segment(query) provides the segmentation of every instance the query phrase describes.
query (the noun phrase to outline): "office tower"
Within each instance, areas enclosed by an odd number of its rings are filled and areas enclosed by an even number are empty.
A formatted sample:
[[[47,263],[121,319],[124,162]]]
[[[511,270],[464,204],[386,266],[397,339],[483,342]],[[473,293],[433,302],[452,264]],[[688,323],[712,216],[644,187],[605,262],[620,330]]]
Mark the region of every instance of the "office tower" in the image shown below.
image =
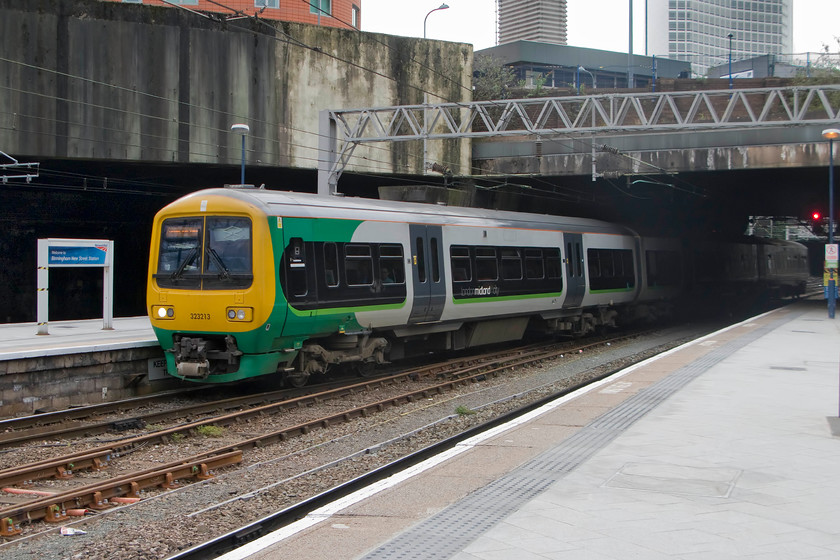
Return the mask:
[[[567,19],[566,0],[498,0],[498,43],[503,44],[521,40],[534,41],[562,45],[567,45]]]
[[[726,64],[731,56],[734,61],[756,56],[788,54],[792,53],[792,0],[646,0],[647,16],[647,54],[667,57],[692,63],[693,72],[702,76],[710,67]]]

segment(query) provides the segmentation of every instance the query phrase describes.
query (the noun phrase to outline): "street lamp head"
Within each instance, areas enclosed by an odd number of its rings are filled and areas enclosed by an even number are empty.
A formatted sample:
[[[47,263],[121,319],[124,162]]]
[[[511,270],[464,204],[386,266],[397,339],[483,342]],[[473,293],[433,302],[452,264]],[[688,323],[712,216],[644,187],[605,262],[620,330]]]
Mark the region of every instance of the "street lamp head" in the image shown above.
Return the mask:
[[[731,33],[730,32],[727,36],[727,38],[731,41],[733,39],[734,35]]]
[[[246,124],[235,124],[231,126],[231,131],[234,132],[239,132],[243,134],[247,134],[250,130],[249,126]]]
[[[822,136],[826,139],[830,140],[834,140],[840,138],[840,129],[830,128],[831,129],[826,129],[822,131]]]
[[[426,22],[429,16],[430,15],[434,12],[440,10],[448,9],[449,7],[447,4],[443,3],[437,8],[435,8],[429,11],[426,15],[424,19],[423,30],[423,34],[424,40],[426,37]]]

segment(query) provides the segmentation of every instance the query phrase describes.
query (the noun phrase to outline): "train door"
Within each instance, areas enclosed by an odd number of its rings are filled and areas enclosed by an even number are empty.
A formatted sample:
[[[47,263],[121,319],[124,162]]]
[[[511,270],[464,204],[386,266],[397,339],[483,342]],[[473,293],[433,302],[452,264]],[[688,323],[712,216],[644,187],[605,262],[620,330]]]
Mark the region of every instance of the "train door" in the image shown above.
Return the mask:
[[[582,234],[575,234],[565,233],[564,236],[565,245],[564,249],[565,253],[566,274],[567,280],[566,284],[567,290],[564,305],[566,307],[578,307],[581,305],[586,286],[584,270],[584,257],[582,245]]]
[[[418,323],[438,321],[441,317],[445,301],[445,289],[443,261],[442,226],[427,226],[416,224],[410,224],[411,254],[414,291],[412,310],[409,319],[409,323]]]

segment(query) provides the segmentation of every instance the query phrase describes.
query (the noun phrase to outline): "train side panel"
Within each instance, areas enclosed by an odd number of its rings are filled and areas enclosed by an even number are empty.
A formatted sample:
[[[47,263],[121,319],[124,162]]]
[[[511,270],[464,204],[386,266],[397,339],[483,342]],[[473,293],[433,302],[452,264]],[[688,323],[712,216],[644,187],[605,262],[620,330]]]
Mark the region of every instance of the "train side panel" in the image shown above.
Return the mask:
[[[588,288],[581,304],[584,307],[620,305],[634,303],[640,290],[638,256],[639,252],[637,238],[629,235],[605,234],[585,234],[583,238],[584,264]]]

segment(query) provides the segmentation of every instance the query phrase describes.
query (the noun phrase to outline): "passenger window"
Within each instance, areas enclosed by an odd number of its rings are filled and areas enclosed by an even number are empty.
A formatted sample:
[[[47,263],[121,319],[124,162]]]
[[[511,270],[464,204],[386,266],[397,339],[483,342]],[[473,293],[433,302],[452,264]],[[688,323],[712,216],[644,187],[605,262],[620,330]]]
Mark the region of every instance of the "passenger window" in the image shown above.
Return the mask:
[[[559,249],[547,249],[544,251],[546,276],[551,279],[562,279],[562,257]]]
[[[572,244],[567,242],[566,264],[567,272],[567,276],[570,278],[574,276],[573,260]]]
[[[424,254],[423,239],[422,237],[416,237],[416,244],[415,264],[417,268],[418,276],[418,281],[425,284],[426,280],[425,257]]]
[[[532,280],[541,279],[545,277],[544,270],[544,266],[542,250],[538,249],[525,249],[525,274],[527,279]]]
[[[680,254],[675,251],[646,251],[647,277],[647,286],[672,286],[679,285],[681,278],[681,261]]]
[[[348,286],[368,286],[372,284],[373,276],[373,266],[371,254],[371,249],[369,245],[353,244],[347,244],[345,247],[345,271]]]
[[[405,280],[403,258],[403,246],[394,244],[388,244],[379,246],[380,280],[382,284],[403,284]]]
[[[496,258],[496,249],[489,247],[478,247],[476,250],[476,256],[475,260],[476,266],[476,279],[479,281],[494,281],[498,279],[498,266]]]
[[[440,280],[439,259],[438,242],[437,238],[432,237],[430,240],[430,252],[432,279],[433,283],[438,283]]]
[[[472,278],[471,265],[469,248],[464,246],[453,246],[450,248],[452,276],[454,282],[469,282]]]
[[[511,248],[501,248],[502,278],[506,280],[522,280],[522,263],[519,249]]]

